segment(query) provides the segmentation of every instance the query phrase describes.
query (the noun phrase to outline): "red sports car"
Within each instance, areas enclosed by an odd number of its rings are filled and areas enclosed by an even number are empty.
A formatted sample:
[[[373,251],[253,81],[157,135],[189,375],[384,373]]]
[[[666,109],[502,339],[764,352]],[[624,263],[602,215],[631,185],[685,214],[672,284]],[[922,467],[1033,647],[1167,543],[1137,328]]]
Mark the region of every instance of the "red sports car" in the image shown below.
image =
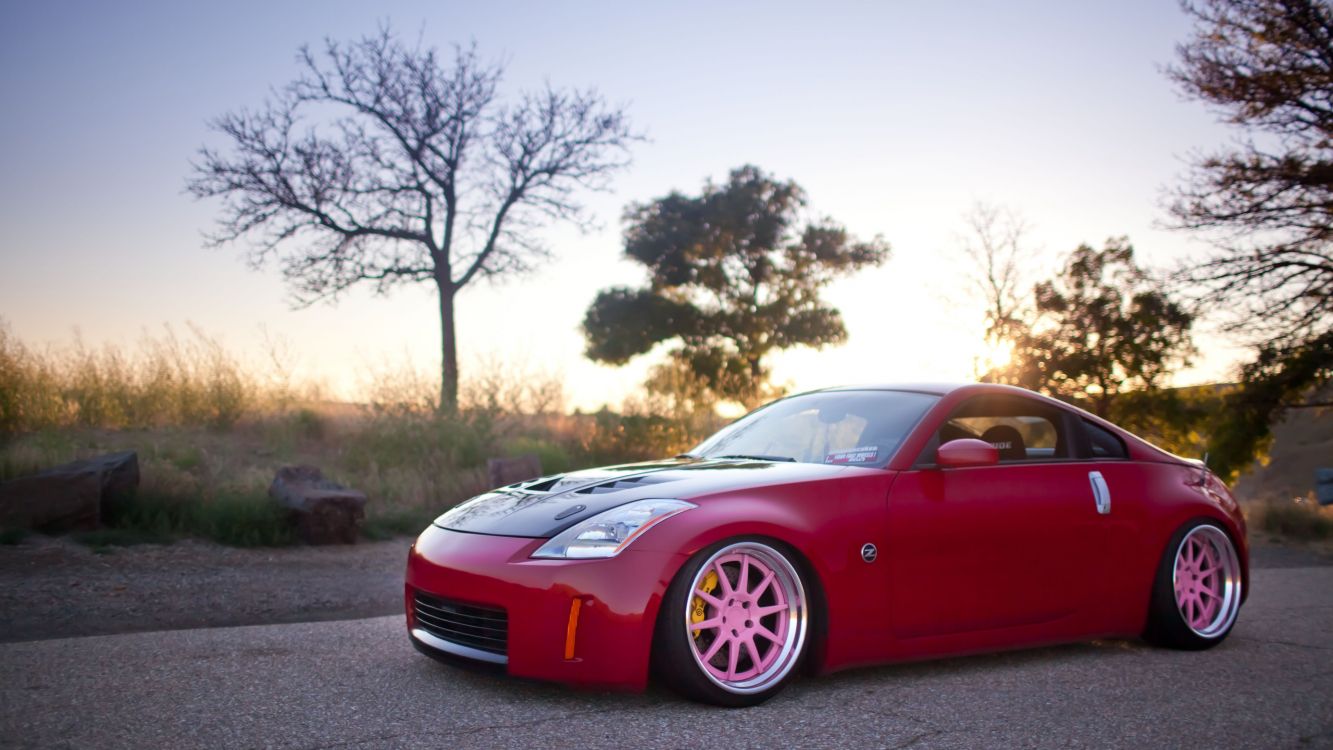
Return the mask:
[[[1232,628],[1247,591],[1248,556],[1244,518],[1225,485],[1199,462],[1175,457],[1088,413],[1022,389],[991,385],[904,385],[820,390],[776,401],[737,421],[675,459],[583,471],[519,483],[476,497],[448,511],[419,537],[410,554],[406,580],[407,626],[414,646],[442,660],[502,666],[509,674],[581,685],[643,689],[651,670],[687,697],[726,706],[754,705],[774,695],[800,667],[817,674],[861,665],[1107,637],[1144,637],[1163,646],[1200,650],[1220,643]]]

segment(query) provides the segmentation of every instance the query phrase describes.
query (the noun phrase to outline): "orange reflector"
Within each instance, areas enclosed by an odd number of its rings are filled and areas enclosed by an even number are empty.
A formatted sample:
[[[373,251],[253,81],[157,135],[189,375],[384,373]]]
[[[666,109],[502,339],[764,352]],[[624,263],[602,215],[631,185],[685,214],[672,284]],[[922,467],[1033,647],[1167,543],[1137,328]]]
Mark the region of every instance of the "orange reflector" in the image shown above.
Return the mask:
[[[564,659],[569,660],[573,659],[575,653],[576,635],[580,611],[582,606],[582,602],[580,598],[574,598],[571,603],[567,626],[564,655]]]

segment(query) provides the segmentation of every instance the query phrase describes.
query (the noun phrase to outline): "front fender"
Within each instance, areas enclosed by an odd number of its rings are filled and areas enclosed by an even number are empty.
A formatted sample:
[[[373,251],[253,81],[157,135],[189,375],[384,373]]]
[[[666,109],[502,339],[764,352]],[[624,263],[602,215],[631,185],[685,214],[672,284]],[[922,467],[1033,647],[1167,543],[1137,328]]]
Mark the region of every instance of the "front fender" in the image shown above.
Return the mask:
[[[690,558],[717,543],[739,537],[765,537],[792,548],[805,572],[818,633],[833,632],[837,638],[817,638],[815,660],[821,672],[875,661],[885,647],[881,636],[888,624],[887,591],[887,566],[862,561],[861,547],[869,542],[881,548],[887,542],[886,499],[895,473],[882,470],[862,470],[834,481],[773,487],[689,499],[700,507],[667,519],[648,531],[633,545],[645,551],[678,553],[671,558],[674,565],[662,584],[663,592]],[[654,606],[660,605],[661,597],[654,597]]]

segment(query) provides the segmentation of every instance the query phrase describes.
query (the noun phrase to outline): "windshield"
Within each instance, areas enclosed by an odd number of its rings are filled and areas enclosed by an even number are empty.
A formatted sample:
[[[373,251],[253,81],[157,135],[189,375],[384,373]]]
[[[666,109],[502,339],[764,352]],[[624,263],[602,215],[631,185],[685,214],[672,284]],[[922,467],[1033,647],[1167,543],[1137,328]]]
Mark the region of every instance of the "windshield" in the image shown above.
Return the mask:
[[[938,396],[904,391],[825,391],[796,396],[778,401],[749,414],[718,432],[690,452],[692,456],[710,458],[730,457],[813,463],[883,466],[890,459],[925,412],[938,400]]]

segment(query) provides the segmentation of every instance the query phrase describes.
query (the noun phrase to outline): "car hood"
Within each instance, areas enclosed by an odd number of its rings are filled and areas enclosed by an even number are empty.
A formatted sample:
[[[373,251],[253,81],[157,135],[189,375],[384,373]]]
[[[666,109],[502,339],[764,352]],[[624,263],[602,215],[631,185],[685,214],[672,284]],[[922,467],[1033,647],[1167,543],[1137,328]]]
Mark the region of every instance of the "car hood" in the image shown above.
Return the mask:
[[[826,478],[858,469],[844,466],[753,460],[725,460],[682,458],[664,461],[612,466],[545,477],[500,488],[468,500],[436,519],[436,526],[469,533],[542,538],[549,537],[585,519],[628,502],[651,498],[666,498],[688,500],[740,488],[782,484]]]

